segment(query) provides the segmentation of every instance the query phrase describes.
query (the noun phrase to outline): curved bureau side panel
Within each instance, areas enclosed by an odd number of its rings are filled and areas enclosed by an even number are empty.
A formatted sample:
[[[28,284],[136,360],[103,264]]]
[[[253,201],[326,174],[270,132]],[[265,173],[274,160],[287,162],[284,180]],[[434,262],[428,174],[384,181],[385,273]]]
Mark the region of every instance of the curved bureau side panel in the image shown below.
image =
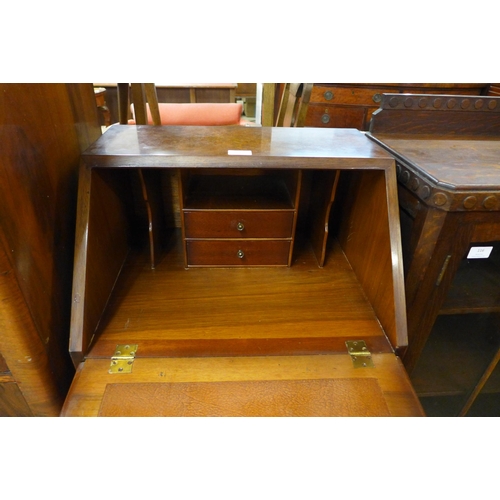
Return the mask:
[[[129,252],[129,237],[125,203],[120,194],[121,179],[116,175],[117,171],[112,169],[91,169],[82,164],[80,172],[75,250],[75,259],[73,289],[73,300],[70,339],[70,351],[75,367],[83,359],[96,331],[114,286]]]

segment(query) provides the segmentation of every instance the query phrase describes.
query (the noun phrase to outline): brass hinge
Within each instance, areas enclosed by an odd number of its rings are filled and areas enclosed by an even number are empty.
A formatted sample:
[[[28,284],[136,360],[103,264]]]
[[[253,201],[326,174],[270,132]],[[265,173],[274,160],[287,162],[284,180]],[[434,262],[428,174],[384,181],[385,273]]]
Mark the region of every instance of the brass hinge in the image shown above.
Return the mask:
[[[135,356],[138,346],[137,344],[128,344],[124,345],[117,345],[114,353],[111,358],[111,362],[109,370],[109,374],[118,373],[131,373]]]
[[[367,347],[365,341],[361,340],[355,341],[346,341],[348,352],[351,357],[353,364],[354,368],[374,367],[373,361],[370,352]]]

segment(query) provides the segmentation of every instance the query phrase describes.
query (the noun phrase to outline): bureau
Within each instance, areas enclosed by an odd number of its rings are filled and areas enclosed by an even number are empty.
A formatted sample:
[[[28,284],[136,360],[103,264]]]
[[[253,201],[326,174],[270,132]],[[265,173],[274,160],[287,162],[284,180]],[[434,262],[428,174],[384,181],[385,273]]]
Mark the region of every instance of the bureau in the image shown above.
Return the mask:
[[[406,345],[406,322],[394,159],[359,131],[285,128],[121,126],[113,126],[83,154],[79,185],[70,350],[77,372],[61,413],[65,416],[359,416],[423,415],[422,409],[394,348]],[[170,227],[164,214],[173,209],[167,201],[172,171],[178,174],[181,227]]]

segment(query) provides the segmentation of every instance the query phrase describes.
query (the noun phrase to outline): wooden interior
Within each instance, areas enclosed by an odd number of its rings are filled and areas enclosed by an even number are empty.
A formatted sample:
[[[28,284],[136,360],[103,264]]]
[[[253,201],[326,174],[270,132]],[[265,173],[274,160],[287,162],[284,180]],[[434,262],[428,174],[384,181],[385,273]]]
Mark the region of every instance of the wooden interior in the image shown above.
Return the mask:
[[[363,339],[371,352],[391,360],[408,406],[386,402],[395,387],[385,386],[380,391],[390,414],[422,414],[393,349],[406,344],[406,327],[399,233],[393,160],[357,131],[326,131],[232,127],[140,127],[115,126],[83,154],[80,183],[70,352],[79,371],[62,414],[97,414],[107,385],[121,382],[105,371],[99,390],[88,380],[90,367],[108,363],[118,344],[138,344],[137,360],[142,359],[129,382],[151,383],[150,373],[169,359],[191,367],[203,362],[199,358],[221,359],[207,363],[222,363],[219,381],[231,380],[227,364],[254,363],[259,372],[269,364],[276,368],[286,356],[306,356],[310,369],[323,361],[317,355],[341,355],[350,362],[345,341]],[[155,229],[155,238],[161,241],[162,253],[152,266],[147,225],[135,209],[134,190],[137,170],[162,176],[160,186],[172,179],[171,170],[179,173],[181,228],[166,224]],[[227,242],[249,243],[263,250],[255,261],[228,261],[222,248]],[[211,244],[208,255],[223,260],[190,266],[188,245],[194,241]],[[311,192],[311,187],[327,172],[332,180],[323,191]],[[279,253],[274,245],[286,244],[286,260],[277,263],[265,260]],[[244,215],[249,234],[227,234]],[[309,200],[320,197],[320,225],[311,223],[311,217],[318,217],[318,208],[309,211]],[[164,383],[180,381],[173,372],[166,372]],[[282,390],[300,391],[300,382]],[[228,154],[228,150],[249,151],[253,154]],[[217,376],[207,372],[205,381],[217,381]],[[290,377],[303,380],[303,368]],[[232,386],[223,385],[223,394],[232,394]],[[322,224],[321,237],[311,236]],[[261,387],[250,384],[249,394]],[[343,196],[333,196],[340,185]],[[333,182],[340,170],[342,182]],[[338,377],[334,369],[326,378]],[[377,380],[379,368],[370,375]],[[314,240],[322,241],[318,252]]]

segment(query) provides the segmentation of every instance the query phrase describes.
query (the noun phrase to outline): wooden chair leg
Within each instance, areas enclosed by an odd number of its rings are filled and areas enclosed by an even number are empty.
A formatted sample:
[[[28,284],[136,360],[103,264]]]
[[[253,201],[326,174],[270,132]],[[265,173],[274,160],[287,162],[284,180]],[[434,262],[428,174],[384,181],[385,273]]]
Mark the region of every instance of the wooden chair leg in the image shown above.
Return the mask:
[[[161,125],[160,113],[159,110],[157,94],[155,84],[145,83],[144,88],[147,100],[151,114],[153,123],[155,125]]]
[[[135,121],[137,125],[144,125],[148,124],[146,106],[146,97],[144,88],[144,84],[140,83],[131,83],[131,91],[134,108]]]
[[[128,124],[129,108],[130,104],[129,93],[129,83],[118,83],[117,86],[118,102],[118,106],[119,124]]]
[[[304,127],[305,121],[312,92],[313,84],[311,83],[302,83],[302,89],[299,108],[294,126],[299,127]]]

